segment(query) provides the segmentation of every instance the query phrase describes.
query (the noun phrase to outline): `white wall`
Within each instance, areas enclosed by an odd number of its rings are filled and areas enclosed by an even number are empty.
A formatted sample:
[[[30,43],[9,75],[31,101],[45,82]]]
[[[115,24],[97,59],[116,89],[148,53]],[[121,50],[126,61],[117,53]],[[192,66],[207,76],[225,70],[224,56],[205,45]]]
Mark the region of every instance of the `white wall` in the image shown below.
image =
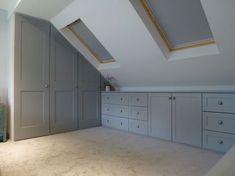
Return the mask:
[[[9,69],[8,49],[8,27],[7,12],[2,10],[0,10],[0,99],[1,103],[3,103],[7,104],[8,102],[8,91]]]

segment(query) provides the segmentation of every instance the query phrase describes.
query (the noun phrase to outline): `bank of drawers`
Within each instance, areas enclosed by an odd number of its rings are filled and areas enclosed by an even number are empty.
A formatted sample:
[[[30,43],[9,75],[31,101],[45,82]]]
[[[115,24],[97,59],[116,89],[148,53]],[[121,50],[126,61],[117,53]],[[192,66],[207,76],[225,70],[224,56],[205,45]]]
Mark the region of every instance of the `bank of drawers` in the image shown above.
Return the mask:
[[[211,94],[207,93],[209,94],[203,94],[203,147],[205,148],[223,152],[225,152],[235,144],[235,95],[233,94]]]
[[[146,135],[148,134],[147,119],[148,121],[147,105],[147,94],[145,93],[103,93],[102,96],[102,125],[105,126],[109,127],[123,130],[127,130],[131,132]]]

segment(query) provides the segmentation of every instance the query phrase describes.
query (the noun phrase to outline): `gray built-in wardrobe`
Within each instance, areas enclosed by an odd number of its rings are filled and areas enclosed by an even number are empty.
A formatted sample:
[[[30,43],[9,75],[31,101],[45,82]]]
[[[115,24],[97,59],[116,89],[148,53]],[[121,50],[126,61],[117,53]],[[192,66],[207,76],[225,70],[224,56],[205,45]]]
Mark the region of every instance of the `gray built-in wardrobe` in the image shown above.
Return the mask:
[[[69,43],[49,22],[23,15],[17,14],[15,20],[15,51],[14,74],[14,125],[13,129],[14,133],[14,140],[18,140],[74,130],[97,126],[101,125],[100,118],[100,80],[101,76],[95,68],[87,62],[85,58],[72,47]]]

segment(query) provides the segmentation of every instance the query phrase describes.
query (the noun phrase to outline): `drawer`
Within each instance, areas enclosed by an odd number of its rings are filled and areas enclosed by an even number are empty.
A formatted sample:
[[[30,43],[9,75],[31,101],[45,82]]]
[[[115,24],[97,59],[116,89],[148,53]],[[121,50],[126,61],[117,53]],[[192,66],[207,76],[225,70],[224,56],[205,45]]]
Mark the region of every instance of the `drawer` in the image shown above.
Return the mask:
[[[204,129],[215,131],[230,133],[234,133],[235,135],[235,114],[230,114],[216,113],[204,112],[203,115],[203,125]]]
[[[122,130],[128,131],[128,119],[122,118],[114,117],[114,124],[113,128],[114,128]]]
[[[235,135],[228,134],[224,133],[214,132],[204,130],[203,135],[203,146],[204,148],[213,150],[221,152],[225,152],[229,150],[235,143]]]
[[[135,119],[138,120],[147,120],[148,118],[147,108],[145,107],[129,107],[129,118]]]
[[[114,119],[115,118],[111,117],[105,115],[102,115],[102,126],[111,127],[115,126],[114,125]]]
[[[102,107],[102,114],[104,114],[114,116],[124,117],[128,117],[129,111],[129,110],[128,106],[114,105],[103,104]]]
[[[111,104],[124,105],[128,105],[128,94],[126,93],[102,93],[102,103],[107,104]]]
[[[203,109],[204,111],[219,112],[235,113],[235,94],[211,94],[207,93],[209,94],[203,94]]]
[[[129,93],[129,105],[134,106],[142,106],[146,107],[147,105],[147,93]]]
[[[147,126],[147,122],[135,120],[129,120],[129,131],[132,132],[144,135],[147,135],[148,131],[147,128],[148,130]]]
[[[115,117],[104,115],[102,115],[102,126],[111,127],[109,128],[114,128],[122,130],[124,130],[128,131],[128,119],[123,118]]]

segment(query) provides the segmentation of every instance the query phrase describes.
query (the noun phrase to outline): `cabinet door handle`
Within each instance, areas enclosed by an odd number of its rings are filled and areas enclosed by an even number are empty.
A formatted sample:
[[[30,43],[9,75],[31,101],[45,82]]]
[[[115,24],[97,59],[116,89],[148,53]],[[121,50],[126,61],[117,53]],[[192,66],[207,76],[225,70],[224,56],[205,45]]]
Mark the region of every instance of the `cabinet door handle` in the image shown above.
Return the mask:
[[[120,110],[121,114],[123,111],[124,110]]]
[[[140,127],[138,124],[137,128],[139,129]]]
[[[223,105],[223,101],[218,101],[218,105]]]
[[[169,100],[172,100],[172,97],[169,97]]]
[[[121,101],[123,101],[123,98],[120,98]]]
[[[176,97],[173,97],[173,100],[176,100]]]
[[[141,114],[139,113],[141,112],[137,112],[137,115]]]
[[[107,111],[109,111],[109,108],[107,108]]]
[[[135,100],[138,102],[141,100],[138,98]]]
[[[49,88],[49,85],[48,84],[44,84],[45,89],[46,88]]]
[[[219,126],[220,125],[223,125],[223,121],[219,120],[221,121],[218,121]]]
[[[122,121],[121,123],[121,127],[123,125]]]
[[[223,140],[219,140],[217,143],[222,145],[224,143]]]
[[[107,120],[107,123],[109,123],[109,120]]]

